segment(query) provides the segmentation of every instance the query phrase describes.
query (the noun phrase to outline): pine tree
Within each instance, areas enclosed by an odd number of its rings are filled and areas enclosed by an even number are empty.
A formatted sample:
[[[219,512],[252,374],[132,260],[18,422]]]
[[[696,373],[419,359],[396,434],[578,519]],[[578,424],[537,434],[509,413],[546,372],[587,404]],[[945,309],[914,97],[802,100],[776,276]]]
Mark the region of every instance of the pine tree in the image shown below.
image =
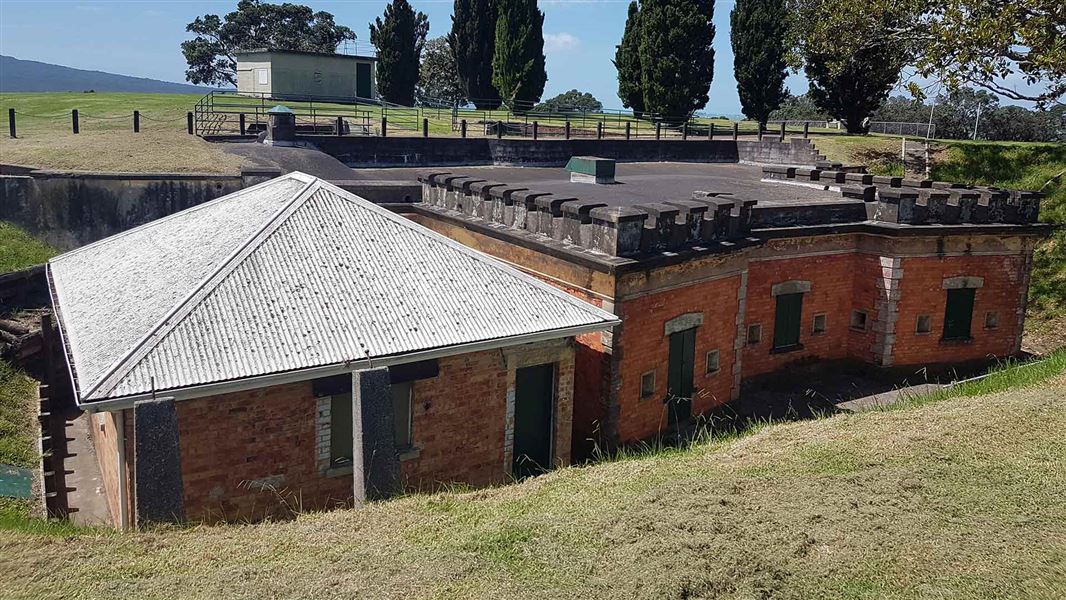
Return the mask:
[[[454,5],[451,31],[448,35],[448,42],[454,57],[460,81],[463,87],[464,93],[478,109],[492,110],[500,106],[500,96],[492,82],[492,63],[495,50],[495,34],[497,18],[497,8],[494,0],[455,0]]]
[[[779,107],[787,93],[784,84],[786,73],[786,52],[787,14],[784,0],[737,0],[730,17],[730,32],[734,58],[734,71],[743,112],[748,118],[758,121],[761,127],[765,126],[771,112]]]
[[[640,10],[640,41],[639,48],[645,111],[656,114],[668,122],[679,122],[685,120],[697,109],[705,105],[709,99],[708,93],[713,77],[714,50],[712,46],[715,29],[712,21],[714,4],[713,0],[643,0]]]
[[[547,78],[545,66],[543,31],[544,14],[538,9],[536,0],[497,0],[498,12],[495,34],[495,51],[492,63],[492,82],[498,91],[503,102],[513,110],[529,110],[541,98]]]
[[[639,51],[640,33],[640,15],[638,3],[634,0],[629,5],[625,29],[620,43],[616,48],[616,54],[613,62],[617,70],[618,80],[618,95],[624,106],[632,109],[635,115],[639,117],[644,111],[644,102]]]
[[[810,84],[809,94],[818,106],[845,124],[848,133],[866,133],[868,129],[867,119],[878,109],[900,77],[905,58],[897,48],[887,43],[864,47],[846,57],[835,57],[813,52],[807,52],[805,68]]]
[[[419,61],[429,27],[428,19],[424,13],[415,12],[407,0],[394,0],[385,7],[384,18],[378,17],[370,26],[370,38],[378,53],[376,76],[379,95],[387,101],[406,106],[414,106],[415,89],[419,76]]]

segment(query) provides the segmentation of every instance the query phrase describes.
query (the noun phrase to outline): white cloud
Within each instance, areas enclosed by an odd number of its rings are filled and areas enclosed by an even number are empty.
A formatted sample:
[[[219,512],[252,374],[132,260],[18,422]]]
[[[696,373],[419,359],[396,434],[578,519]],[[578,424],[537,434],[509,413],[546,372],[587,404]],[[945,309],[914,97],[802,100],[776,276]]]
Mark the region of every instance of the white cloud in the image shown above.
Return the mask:
[[[563,52],[576,49],[580,44],[580,40],[575,36],[569,33],[563,32],[559,33],[544,33],[544,49],[545,53]]]

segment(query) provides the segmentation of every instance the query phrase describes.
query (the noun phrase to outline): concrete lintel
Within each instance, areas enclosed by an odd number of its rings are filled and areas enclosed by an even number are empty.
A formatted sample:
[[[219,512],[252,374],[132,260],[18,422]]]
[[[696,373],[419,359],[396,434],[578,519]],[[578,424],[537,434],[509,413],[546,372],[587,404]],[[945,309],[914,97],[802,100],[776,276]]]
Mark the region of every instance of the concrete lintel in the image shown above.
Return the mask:
[[[680,315],[666,322],[664,328],[664,336],[668,336],[675,333],[703,325],[704,316],[702,312],[693,312]]]
[[[984,281],[983,277],[973,276],[960,276],[942,279],[942,289],[946,290],[959,289],[978,289],[983,287]]]
[[[798,280],[791,280],[772,285],[772,296],[776,296],[795,293],[807,293],[811,291],[812,285],[810,281]]]

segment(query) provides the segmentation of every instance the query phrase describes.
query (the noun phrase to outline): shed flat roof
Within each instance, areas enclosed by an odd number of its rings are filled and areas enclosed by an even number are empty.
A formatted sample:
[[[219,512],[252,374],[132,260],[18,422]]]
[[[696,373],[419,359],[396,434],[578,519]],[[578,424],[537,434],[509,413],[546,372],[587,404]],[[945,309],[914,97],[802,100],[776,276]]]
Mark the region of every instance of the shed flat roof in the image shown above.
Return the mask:
[[[378,57],[361,55],[354,55],[334,53],[327,53],[308,51],[260,48],[256,49],[241,50],[234,52],[234,56],[239,56],[253,54],[269,53],[284,54],[295,54],[315,56],[320,56],[332,58],[343,58],[360,60],[365,61],[376,61]]]
[[[70,359],[80,403],[84,403],[330,366],[346,367],[360,361],[400,357],[428,351],[491,343],[499,345],[605,329],[618,322],[615,316],[504,264],[319,179],[300,173],[293,173],[189,209],[54,258],[48,263],[53,300]]]

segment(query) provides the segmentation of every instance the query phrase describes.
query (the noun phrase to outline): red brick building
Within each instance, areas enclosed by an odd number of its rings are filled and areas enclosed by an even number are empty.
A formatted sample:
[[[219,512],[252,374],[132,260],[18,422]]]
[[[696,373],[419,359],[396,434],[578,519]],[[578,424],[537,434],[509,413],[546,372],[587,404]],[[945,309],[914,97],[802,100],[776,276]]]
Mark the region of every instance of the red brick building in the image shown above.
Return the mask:
[[[1039,194],[868,175],[855,168],[811,169],[698,164],[619,164],[616,183],[603,185],[572,182],[565,169],[510,168],[444,169],[423,174],[423,202],[401,210],[417,222],[494,256],[616,314],[623,322],[609,335],[580,337],[575,395],[575,452],[581,453],[586,439],[609,444],[638,441],[668,431],[678,424],[739,397],[744,384],[812,362],[849,361],[887,367],[958,364],[1014,355],[1019,351],[1033,247],[1047,229],[1037,223]]]
[[[49,284],[78,405],[92,414],[92,431],[112,518],[117,526],[160,520],[255,519],[455,483],[487,486],[570,462],[576,337],[593,335],[617,323],[615,316],[322,181],[296,173],[238,192],[59,256],[48,263]]]

